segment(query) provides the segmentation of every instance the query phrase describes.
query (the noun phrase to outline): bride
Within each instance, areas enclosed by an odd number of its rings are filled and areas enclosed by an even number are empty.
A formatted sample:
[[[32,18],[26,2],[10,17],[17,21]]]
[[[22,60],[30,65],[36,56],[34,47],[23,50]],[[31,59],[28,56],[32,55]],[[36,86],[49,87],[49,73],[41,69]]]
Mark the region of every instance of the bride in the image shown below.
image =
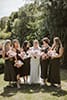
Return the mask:
[[[34,40],[33,43],[33,47],[31,49],[31,56],[30,69],[30,84],[35,83],[33,84],[38,83],[39,83],[40,79],[40,49],[38,40]]]

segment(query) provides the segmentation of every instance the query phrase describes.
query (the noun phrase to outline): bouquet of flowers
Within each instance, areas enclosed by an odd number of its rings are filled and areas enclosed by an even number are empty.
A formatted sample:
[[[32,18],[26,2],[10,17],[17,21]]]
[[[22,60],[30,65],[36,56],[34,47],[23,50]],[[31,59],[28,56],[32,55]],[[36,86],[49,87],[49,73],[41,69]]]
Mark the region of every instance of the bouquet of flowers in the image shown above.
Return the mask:
[[[30,56],[28,53],[22,52],[18,55],[23,59],[23,60],[31,57]]]
[[[15,61],[15,62],[14,66],[18,68],[23,67],[21,66],[25,64],[20,60],[19,60]]]
[[[48,54],[43,52],[41,52],[41,56],[42,60],[45,60],[49,58]]]
[[[56,57],[58,55],[55,50],[51,50],[49,51],[48,52],[48,56],[51,57]]]
[[[22,53],[18,54],[20,58],[21,57],[23,60],[25,53],[26,52],[21,52]]]
[[[38,50],[34,50],[31,52],[31,56],[35,58],[35,59],[40,57],[40,51]]]
[[[16,52],[15,52],[11,50],[10,49],[7,53],[9,57],[15,57],[16,56]]]

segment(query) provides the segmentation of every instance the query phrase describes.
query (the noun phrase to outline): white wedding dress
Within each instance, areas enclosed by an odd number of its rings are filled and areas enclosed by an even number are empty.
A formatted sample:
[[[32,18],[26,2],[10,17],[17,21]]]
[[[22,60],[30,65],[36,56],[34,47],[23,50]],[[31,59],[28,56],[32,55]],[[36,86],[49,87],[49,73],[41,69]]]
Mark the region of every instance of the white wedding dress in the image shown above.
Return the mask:
[[[35,59],[34,56],[31,56],[30,67],[30,84],[35,83],[33,84],[41,82],[40,81],[40,48],[39,46],[36,50],[33,46],[31,50],[31,51],[34,55],[35,52],[37,52],[37,55]]]

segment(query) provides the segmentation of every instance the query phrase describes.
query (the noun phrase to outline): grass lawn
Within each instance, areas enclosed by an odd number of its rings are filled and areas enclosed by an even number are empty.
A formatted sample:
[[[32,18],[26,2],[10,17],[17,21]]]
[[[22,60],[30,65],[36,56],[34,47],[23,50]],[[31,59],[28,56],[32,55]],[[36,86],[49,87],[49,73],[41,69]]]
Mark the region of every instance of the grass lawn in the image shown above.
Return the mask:
[[[12,88],[9,88],[7,85],[9,84],[3,80],[3,76],[5,75],[1,74],[0,77],[0,100],[67,100],[67,70],[61,70],[61,75],[62,85],[62,89],[60,90],[55,87],[47,86],[43,86],[43,87],[39,85],[30,85],[32,86],[26,85],[22,85],[20,90],[19,91],[16,87]]]

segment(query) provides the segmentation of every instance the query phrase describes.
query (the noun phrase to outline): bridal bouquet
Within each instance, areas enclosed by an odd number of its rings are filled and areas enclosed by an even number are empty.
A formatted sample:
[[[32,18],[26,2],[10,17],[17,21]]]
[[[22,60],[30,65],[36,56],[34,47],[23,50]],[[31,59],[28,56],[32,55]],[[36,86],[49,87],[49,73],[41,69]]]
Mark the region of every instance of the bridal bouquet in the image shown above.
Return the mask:
[[[40,57],[40,51],[38,50],[34,50],[31,52],[31,56],[35,58],[35,59]]]

